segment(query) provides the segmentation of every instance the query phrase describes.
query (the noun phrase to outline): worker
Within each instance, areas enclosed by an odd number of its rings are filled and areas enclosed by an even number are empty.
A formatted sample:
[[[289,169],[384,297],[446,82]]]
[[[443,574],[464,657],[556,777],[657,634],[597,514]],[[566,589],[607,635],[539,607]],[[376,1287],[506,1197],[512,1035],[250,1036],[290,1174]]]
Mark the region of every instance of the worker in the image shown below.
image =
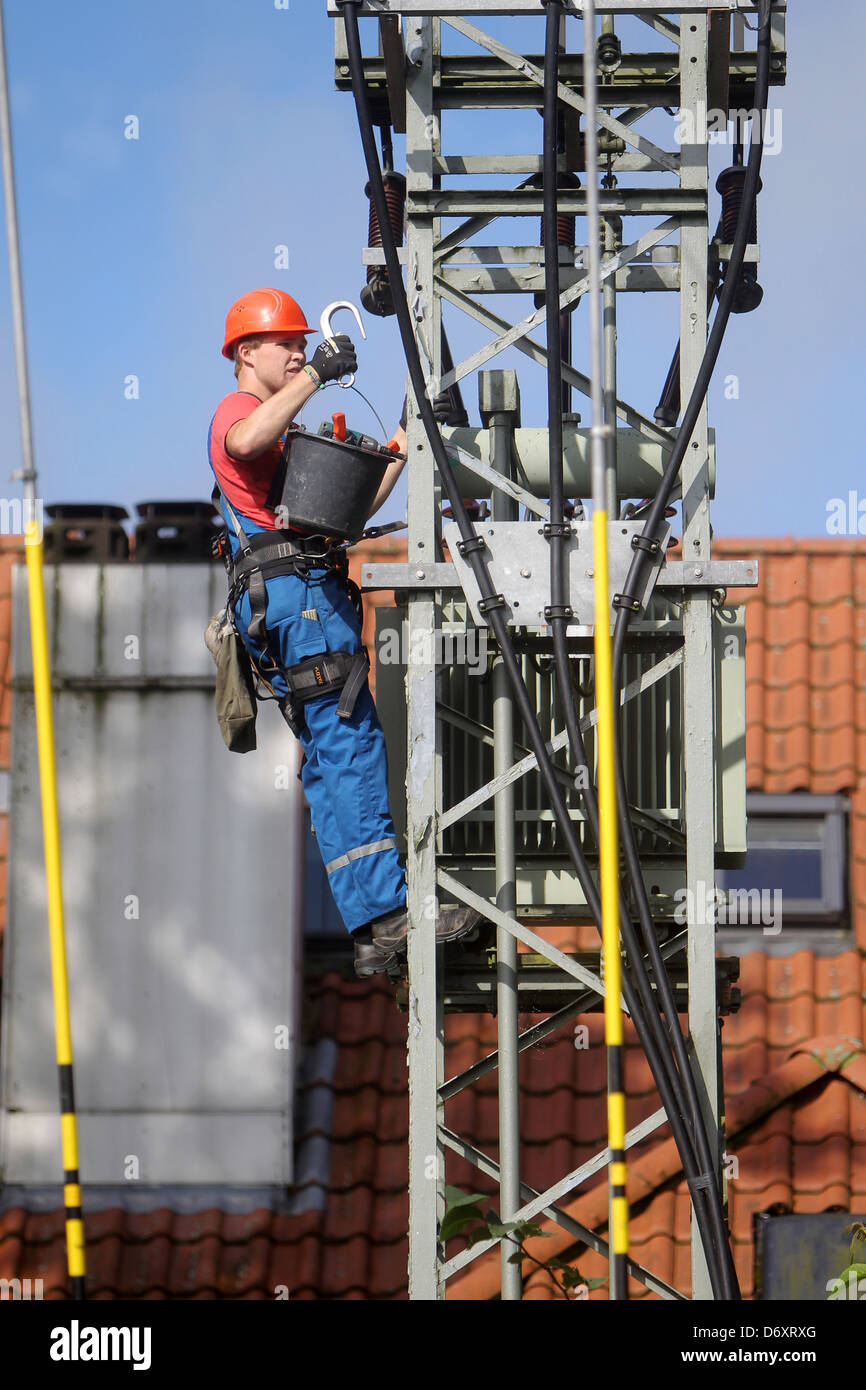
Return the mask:
[[[259,289],[245,295],[229,309],[222,354],[233,361],[238,388],[224,397],[212,418],[208,438],[208,459],[214,472],[235,568],[248,571],[233,584],[230,600],[236,625],[257,670],[276,695],[304,750],[301,778],[334,899],[354,943],[355,973],[366,976],[394,970],[407,939],[406,884],[388,801],[385,740],[367,681],[367,659],[361,641],[360,595],[354,603],[340,552],[327,538],[290,529],[276,510],[284,467],[291,468],[290,448],[284,438],[301,408],[319,389],[358,369],[354,346],[345,334],[322,342],[306,363],[307,336],[314,333],[297,302],[282,290]],[[480,915],[461,907],[436,911],[436,942],[452,941],[474,935]],[[406,436],[401,424],[392,442],[400,451],[388,465],[369,513],[372,517],[390,494],[405,463]]]

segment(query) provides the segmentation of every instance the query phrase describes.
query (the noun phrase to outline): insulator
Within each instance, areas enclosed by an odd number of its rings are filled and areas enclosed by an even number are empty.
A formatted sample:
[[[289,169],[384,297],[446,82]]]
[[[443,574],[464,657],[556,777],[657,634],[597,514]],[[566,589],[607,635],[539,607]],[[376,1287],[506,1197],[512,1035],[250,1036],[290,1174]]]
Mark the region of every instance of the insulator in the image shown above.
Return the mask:
[[[613,33],[602,33],[599,37],[597,43],[597,59],[599,68],[604,72],[613,72],[621,65],[622,55],[622,46],[619,37]]]
[[[367,269],[367,283],[361,293],[361,302],[368,312],[384,317],[392,315],[396,312],[393,303],[387,268],[381,265],[370,265]],[[395,171],[388,170],[382,175],[390,225],[396,246],[402,245],[406,194],[406,178]],[[382,236],[374,202],[371,196],[371,187],[368,181],[364,191],[369,203],[368,247],[374,248],[382,246]]]
[[[746,170],[743,164],[734,164],[720,174],[715,187],[722,197],[722,209],[720,222],[722,243],[730,245],[734,241],[743,200]],[[741,269],[732,311],[737,314],[750,312],[759,306],[763,297],[763,290],[758,281],[757,265],[753,262],[745,262]],[[747,235],[747,245],[757,244],[757,206],[754,207]],[[758,189],[759,193],[763,184],[759,180]]]

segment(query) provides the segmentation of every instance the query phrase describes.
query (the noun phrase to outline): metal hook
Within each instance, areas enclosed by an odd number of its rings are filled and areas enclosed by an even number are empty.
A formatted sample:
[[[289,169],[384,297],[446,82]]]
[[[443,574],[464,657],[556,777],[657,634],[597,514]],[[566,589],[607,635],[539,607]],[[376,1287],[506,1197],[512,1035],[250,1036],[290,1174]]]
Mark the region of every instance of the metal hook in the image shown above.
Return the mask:
[[[363,339],[367,337],[359,311],[355,304],[349,301],[335,301],[328,305],[322,312],[320,319],[320,329],[323,336],[336,348],[331,326],[331,317],[336,311],[344,309],[352,312],[354,316]],[[345,389],[352,387],[355,379],[354,374],[348,374],[348,380],[340,379],[337,384]]]

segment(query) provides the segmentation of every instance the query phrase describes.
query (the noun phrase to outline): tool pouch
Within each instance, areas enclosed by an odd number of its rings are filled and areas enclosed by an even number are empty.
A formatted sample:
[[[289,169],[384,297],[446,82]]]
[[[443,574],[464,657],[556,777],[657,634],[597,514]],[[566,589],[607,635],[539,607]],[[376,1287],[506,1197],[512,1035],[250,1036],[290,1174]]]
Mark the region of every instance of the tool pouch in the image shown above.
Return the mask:
[[[205,641],[215,661],[217,669],[215,699],[217,719],[224,742],[231,751],[243,753],[256,749],[256,724],[257,708],[254,678],[249,654],[226,611],[224,610],[209,621],[205,634]]]

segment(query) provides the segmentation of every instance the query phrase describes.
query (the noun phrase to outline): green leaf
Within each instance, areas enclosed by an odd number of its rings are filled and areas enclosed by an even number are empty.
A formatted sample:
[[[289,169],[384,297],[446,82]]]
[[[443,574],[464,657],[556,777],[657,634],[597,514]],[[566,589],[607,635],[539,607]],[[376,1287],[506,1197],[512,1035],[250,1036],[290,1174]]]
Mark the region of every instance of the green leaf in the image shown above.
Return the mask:
[[[492,1220],[487,1223],[492,1236],[498,1238],[504,1237],[518,1230],[518,1223],[510,1222],[503,1223],[496,1220]]]
[[[572,1288],[580,1284],[587,1283],[581,1275],[578,1269],[566,1266],[562,1270],[562,1281],[565,1288]]]
[[[458,1187],[445,1185],[446,1211],[448,1212],[465,1205],[474,1205],[480,1202],[487,1200],[484,1194],[474,1193],[468,1194]]]
[[[545,1231],[538,1225],[528,1222],[518,1224],[514,1227],[514,1231],[517,1238],[522,1242],[531,1237],[542,1237],[546,1238],[550,1237],[551,1233]]]
[[[469,1207],[463,1206],[455,1210],[446,1212],[440,1226],[439,1235],[439,1241],[443,1244],[462,1232],[465,1227],[471,1225],[477,1221],[484,1225],[481,1210],[476,1206]]]
[[[521,1251],[518,1252],[510,1256],[507,1263],[512,1264],[521,1264],[525,1257]]]
[[[606,1285],[608,1282],[607,1278],[589,1278],[584,1280],[590,1290]]]
[[[485,1224],[469,1232],[467,1239],[467,1248],[471,1248],[482,1241],[490,1239],[492,1233]]]

